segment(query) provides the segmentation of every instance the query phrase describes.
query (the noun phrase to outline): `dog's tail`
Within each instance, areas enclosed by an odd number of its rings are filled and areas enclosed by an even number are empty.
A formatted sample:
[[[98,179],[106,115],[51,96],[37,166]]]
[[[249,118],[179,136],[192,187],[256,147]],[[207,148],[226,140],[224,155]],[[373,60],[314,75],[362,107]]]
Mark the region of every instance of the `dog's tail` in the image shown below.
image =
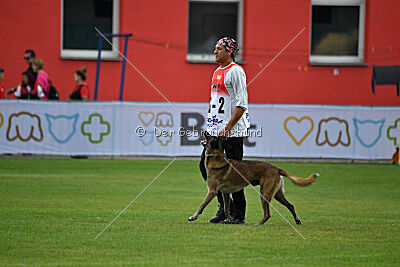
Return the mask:
[[[318,173],[311,174],[308,178],[305,178],[297,177],[281,169],[279,169],[279,174],[284,176],[288,178],[291,182],[298,186],[308,186],[314,183],[316,179],[319,175]]]

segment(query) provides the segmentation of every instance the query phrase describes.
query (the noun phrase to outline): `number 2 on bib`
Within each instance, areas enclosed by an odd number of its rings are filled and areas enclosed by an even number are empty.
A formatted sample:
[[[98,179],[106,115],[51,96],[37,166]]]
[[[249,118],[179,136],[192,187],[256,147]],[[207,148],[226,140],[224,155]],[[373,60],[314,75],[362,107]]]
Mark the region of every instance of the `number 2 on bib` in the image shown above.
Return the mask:
[[[220,113],[224,114],[224,108],[223,110],[224,106],[224,97],[220,97],[219,100],[220,106],[218,110],[218,113]]]

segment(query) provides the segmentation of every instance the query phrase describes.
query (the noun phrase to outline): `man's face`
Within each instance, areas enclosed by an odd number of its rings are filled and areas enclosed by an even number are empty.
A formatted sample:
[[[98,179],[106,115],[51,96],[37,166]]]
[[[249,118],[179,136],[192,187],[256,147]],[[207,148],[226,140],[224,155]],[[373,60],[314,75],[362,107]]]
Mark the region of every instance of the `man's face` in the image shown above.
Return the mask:
[[[224,47],[218,44],[215,47],[214,53],[216,56],[216,62],[218,63],[222,63],[226,62],[226,60],[230,57],[231,53],[227,51]]]
[[[30,56],[32,55],[29,53],[25,53],[24,56],[24,58],[27,64],[31,65],[33,61],[34,58]]]

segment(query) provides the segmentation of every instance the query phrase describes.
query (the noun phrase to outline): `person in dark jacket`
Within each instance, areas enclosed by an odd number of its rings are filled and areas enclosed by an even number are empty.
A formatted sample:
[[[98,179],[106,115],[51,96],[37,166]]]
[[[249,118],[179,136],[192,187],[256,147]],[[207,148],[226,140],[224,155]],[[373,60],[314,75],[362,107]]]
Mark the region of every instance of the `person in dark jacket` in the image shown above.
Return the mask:
[[[74,76],[74,80],[77,84],[72,94],[70,94],[70,99],[72,100],[76,100],[87,101],[89,98],[89,93],[88,86],[86,82],[86,67],[83,67],[75,72]]]
[[[36,55],[34,51],[35,50],[29,49],[25,51],[24,55],[24,59],[28,65],[28,67],[26,71],[24,72],[27,72],[29,76],[32,75],[33,75],[34,79],[33,82],[35,83],[37,75],[38,74],[34,72],[32,68],[33,61],[35,60],[36,56]]]

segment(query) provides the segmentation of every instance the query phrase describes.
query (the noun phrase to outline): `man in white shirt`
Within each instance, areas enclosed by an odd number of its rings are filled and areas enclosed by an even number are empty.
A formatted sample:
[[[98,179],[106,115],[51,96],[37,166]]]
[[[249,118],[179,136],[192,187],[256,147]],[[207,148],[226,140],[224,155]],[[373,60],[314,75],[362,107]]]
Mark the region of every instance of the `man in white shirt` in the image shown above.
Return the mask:
[[[246,76],[244,70],[234,62],[235,56],[238,50],[238,45],[234,39],[228,37],[224,37],[217,42],[214,53],[216,57],[216,62],[220,65],[215,71],[213,75],[211,89],[211,97],[207,120],[207,129],[208,133],[214,136],[220,136],[224,141],[224,148],[227,159],[243,160],[243,138],[249,134],[247,130],[250,126],[248,112],[248,101],[246,85]],[[232,219],[227,219],[223,209],[224,208],[222,193],[219,191],[217,196],[220,206],[216,216],[212,217],[210,221],[212,223],[241,224],[245,223],[246,199],[245,201],[244,189],[232,194],[233,201],[230,201],[230,208]],[[205,148],[201,157],[200,168],[203,178],[207,181],[207,175],[204,162],[205,158]]]

